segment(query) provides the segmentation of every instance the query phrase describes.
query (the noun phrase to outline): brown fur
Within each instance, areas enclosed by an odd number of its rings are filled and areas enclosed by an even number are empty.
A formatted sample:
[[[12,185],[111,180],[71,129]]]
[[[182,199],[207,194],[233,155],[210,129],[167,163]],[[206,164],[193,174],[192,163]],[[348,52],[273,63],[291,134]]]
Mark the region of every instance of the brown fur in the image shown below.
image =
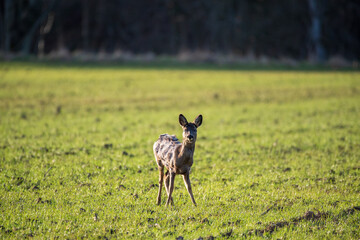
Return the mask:
[[[157,204],[160,206],[162,185],[164,181],[168,197],[166,204],[167,205],[171,202],[173,205],[172,194],[174,186],[175,175],[178,174],[182,175],[186,187],[193,203],[196,207],[196,203],[194,199],[189,176],[191,167],[193,164],[193,157],[195,149],[195,144],[197,136],[197,129],[202,123],[202,115],[200,115],[195,119],[194,123],[188,123],[185,117],[181,113],[179,116],[179,122],[183,129],[183,140],[181,144],[174,135],[162,134],[154,144],[153,148],[155,157],[159,171],[159,191],[157,199]],[[164,180],[164,166],[168,170]]]

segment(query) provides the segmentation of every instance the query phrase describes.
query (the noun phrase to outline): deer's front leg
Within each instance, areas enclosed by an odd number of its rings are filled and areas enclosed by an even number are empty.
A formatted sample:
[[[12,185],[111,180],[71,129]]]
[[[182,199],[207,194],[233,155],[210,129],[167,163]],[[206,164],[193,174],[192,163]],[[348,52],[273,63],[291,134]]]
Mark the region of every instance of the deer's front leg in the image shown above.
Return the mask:
[[[166,206],[168,206],[172,199],[172,193],[174,189],[174,188],[175,172],[170,171],[169,173],[170,177],[170,182],[169,191],[168,200],[167,198]]]
[[[157,205],[160,205],[161,201],[161,194],[163,181],[164,175],[164,168],[159,168],[159,189],[157,199]]]
[[[189,174],[189,170],[187,173],[183,175],[183,179],[186,187],[193,203],[196,207],[197,206],[195,200],[193,196],[191,185]]]

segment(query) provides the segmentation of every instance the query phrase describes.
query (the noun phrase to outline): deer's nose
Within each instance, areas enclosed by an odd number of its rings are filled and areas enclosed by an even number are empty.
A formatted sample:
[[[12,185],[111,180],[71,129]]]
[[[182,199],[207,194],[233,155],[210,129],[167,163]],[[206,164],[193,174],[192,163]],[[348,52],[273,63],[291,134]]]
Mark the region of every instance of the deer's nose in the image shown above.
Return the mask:
[[[189,135],[188,138],[191,142],[194,138],[192,135]]]

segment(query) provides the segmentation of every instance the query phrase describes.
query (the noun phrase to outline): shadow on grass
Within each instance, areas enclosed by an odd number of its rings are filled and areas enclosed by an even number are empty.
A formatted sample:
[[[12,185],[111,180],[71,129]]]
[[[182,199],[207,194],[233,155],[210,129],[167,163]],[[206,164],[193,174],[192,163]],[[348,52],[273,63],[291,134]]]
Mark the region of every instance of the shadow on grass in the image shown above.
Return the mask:
[[[356,211],[360,211],[360,206],[357,206],[342,210],[339,214],[335,215],[333,213],[329,212],[321,212],[317,210],[317,214],[311,211],[307,211],[304,215],[290,219],[289,221],[285,221],[287,220],[267,224],[264,228],[260,229],[253,229],[248,231],[247,233],[243,234],[243,236],[250,236],[254,234],[258,236],[262,236],[266,233],[270,233],[270,234],[279,229],[284,227],[293,225],[294,226],[298,225],[300,221],[309,221],[324,220],[329,218],[333,218],[334,220],[354,214]]]

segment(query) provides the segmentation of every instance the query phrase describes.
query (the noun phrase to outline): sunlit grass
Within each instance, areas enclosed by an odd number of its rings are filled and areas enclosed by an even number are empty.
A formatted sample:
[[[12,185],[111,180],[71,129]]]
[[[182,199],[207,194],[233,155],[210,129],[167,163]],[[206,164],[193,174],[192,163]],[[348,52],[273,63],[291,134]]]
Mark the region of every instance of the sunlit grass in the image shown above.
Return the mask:
[[[265,235],[277,238],[334,238],[359,239],[360,211],[343,215],[344,210],[360,205],[360,124],[360,76],[359,72],[282,70],[250,70],[193,68],[139,67],[112,65],[0,63],[0,211],[0,238],[22,238],[26,237],[45,238],[164,238],[173,239],[182,235],[185,239],[207,238],[211,236],[221,238]],[[162,206],[156,206],[158,174],[151,146],[160,133],[171,133],[181,137],[181,129],[177,121],[179,112],[192,121],[200,112],[204,117],[203,125],[198,129],[198,138],[191,178],[198,207],[193,207],[181,178],[176,178],[174,195],[175,207],[165,208],[165,193]],[[308,211],[328,213],[329,217],[303,221],[256,235],[254,229],[266,229],[271,222],[287,221],[304,215]]]

